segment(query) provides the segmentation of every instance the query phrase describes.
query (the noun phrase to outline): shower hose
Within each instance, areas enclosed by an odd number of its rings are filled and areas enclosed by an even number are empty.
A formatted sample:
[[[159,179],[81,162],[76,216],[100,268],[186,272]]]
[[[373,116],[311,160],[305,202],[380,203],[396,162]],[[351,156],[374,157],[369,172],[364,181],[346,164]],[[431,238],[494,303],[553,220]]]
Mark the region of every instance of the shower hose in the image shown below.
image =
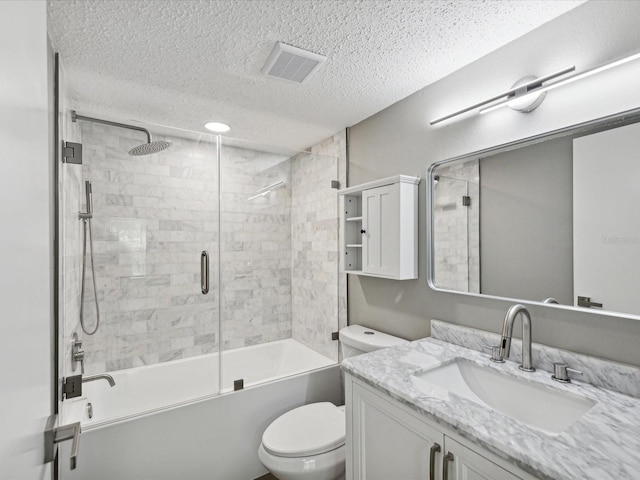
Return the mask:
[[[94,263],[91,218],[84,218],[83,221],[84,226],[83,243],[83,260],[81,286],[80,313],[80,322],[82,330],[88,335],[92,335],[97,332],[100,322],[100,316],[99,305],[97,295],[96,281]],[[88,330],[85,324],[84,313],[85,278],[87,258],[87,230],[90,247],[90,258],[92,274],[92,279],[96,312],[96,323],[93,330]]]

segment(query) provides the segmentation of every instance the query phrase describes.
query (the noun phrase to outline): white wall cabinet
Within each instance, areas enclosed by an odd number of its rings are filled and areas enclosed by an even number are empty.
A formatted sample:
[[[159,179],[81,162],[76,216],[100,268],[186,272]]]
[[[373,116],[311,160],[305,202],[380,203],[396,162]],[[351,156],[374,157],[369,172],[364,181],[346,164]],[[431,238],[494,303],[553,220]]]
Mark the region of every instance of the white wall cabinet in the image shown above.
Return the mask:
[[[339,191],[340,198],[342,231],[341,236],[342,251],[341,270],[347,273],[358,274],[403,280],[418,278],[418,240],[417,236],[418,218],[418,185],[421,180],[417,177],[400,175],[348,188]]]
[[[404,405],[362,383],[347,374],[345,379],[347,414],[347,480],[446,480],[536,480],[533,476],[506,462],[478,445],[463,439],[440,425],[433,424]]]

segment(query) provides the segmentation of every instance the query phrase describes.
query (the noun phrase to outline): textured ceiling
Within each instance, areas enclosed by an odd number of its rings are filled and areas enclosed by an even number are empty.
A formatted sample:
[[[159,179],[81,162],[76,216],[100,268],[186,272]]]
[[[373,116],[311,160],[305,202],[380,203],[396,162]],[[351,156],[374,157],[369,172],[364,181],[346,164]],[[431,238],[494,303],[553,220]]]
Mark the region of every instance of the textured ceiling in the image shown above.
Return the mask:
[[[455,1],[427,0],[223,0],[219,1],[157,0],[55,0],[49,2],[49,31],[55,50],[59,52],[74,95],[75,108],[83,113],[202,131],[205,121],[224,121],[232,126],[231,137],[301,150],[360,121],[582,3],[578,1],[480,0]],[[327,60],[304,86],[267,78],[259,72],[277,40],[328,56]]]

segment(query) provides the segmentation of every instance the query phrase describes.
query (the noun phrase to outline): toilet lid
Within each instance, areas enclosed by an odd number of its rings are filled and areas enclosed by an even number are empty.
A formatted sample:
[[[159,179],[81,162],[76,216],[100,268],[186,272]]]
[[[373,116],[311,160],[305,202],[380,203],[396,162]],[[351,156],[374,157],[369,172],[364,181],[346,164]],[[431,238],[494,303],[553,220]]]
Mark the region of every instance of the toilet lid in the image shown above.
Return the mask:
[[[266,451],[276,456],[289,457],[300,457],[310,455],[316,455],[336,449],[345,444],[345,412],[329,402],[322,402],[305,405],[292,410],[284,414],[271,423],[264,433],[262,439],[262,443]]]

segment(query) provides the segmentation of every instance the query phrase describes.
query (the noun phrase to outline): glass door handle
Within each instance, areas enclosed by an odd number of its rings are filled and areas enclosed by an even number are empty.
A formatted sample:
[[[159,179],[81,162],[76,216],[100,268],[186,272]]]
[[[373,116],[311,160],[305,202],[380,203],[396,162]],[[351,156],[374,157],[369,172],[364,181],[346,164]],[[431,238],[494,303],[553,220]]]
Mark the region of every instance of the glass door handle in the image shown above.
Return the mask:
[[[202,294],[208,294],[209,290],[209,255],[206,250],[201,252],[201,288]]]

